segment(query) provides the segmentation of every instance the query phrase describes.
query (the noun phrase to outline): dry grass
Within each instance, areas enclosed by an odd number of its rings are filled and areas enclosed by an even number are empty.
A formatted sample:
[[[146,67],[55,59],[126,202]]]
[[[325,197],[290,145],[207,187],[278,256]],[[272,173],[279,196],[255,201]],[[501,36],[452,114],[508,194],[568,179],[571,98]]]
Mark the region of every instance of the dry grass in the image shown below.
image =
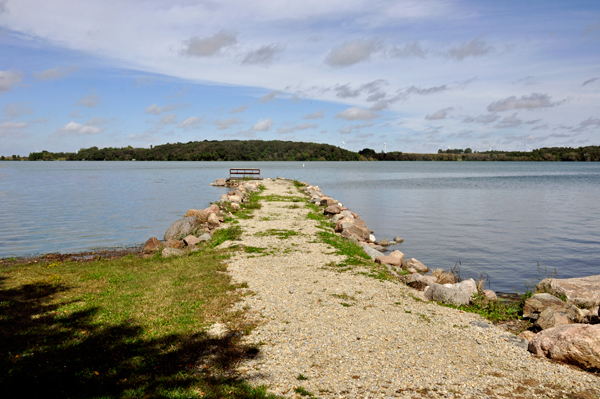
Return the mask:
[[[452,284],[456,282],[455,277],[452,273],[443,270],[443,269],[439,268],[432,271],[432,275],[436,277],[437,279],[437,283],[440,284]]]

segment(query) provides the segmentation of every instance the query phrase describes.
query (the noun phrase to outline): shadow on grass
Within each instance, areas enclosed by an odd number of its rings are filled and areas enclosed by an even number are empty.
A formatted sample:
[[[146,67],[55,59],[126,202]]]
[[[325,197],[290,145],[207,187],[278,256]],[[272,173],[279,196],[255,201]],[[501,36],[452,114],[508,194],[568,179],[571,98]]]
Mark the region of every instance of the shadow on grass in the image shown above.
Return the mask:
[[[270,397],[263,388],[254,389],[233,373],[234,366],[246,356],[255,356],[258,350],[239,344],[239,334],[233,334],[221,339],[211,339],[206,334],[174,335],[153,339],[142,337],[142,327],[133,323],[109,326],[91,322],[98,309],[92,308],[69,314],[61,309],[68,303],[52,304],[51,297],[70,288],[61,285],[41,283],[29,284],[13,289],[3,289],[4,278],[0,277],[0,383],[3,398],[39,398],[43,397],[80,398],[142,397],[147,398],[227,397],[236,398],[255,398]]]

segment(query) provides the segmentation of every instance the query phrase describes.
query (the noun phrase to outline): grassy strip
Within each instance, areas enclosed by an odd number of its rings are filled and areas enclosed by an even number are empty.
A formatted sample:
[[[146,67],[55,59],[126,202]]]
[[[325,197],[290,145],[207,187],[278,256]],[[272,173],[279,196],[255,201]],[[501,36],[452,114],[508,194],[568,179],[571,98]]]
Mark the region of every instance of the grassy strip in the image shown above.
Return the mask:
[[[273,398],[264,387],[254,388],[234,374],[235,367],[243,358],[257,355],[258,347],[241,344],[239,339],[253,328],[243,318],[242,312],[230,312],[231,307],[239,300],[241,284],[232,284],[224,262],[231,254],[226,250],[217,250],[211,245],[187,256],[166,259],[158,256],[144,260],[134,255],[112,260],[96,260],[83,263],[74,262],[34,263],[3,266],[0,277],[0,385],[6,397],[133,398]],[[216,321],[227,324],[231,333],[221,338],[209,337],[203,330]],[[215,234],[218,240],[231,239],[235,229]]]
[[[255,233],[254,235],[259,237],[270,236],[275,236],[280,239],[286,239],[292,236],[297,236],[301,233],[299,233],[293,230],[275,229],[271,229],[264,231]]]
[[[296,196],[283,196],[272,194],[269,195],[258,197],[262,200],[270,202],[303,202],[306,200],[302,197]]]
[[[482,294],[474,294],[471,304],[458,306],[450,304],[438,303],[439,305],[465,311],[465,312],[476,313],[493,322],[502,322],[522,319],[522,311],[525,298],[520,301],[506,301],[504,300],[492,301],[488,299]]]

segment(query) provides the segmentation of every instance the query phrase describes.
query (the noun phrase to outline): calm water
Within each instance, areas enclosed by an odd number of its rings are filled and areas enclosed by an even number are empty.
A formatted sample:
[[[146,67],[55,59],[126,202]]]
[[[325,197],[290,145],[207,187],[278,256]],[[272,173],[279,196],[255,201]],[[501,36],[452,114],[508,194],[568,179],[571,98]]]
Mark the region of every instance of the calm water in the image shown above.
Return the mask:
[[[600,274],[600,163],[503,163],[367,162],[345,163],[305,162],[305,167],[295,162],[246,163],[156,162],[0,162],[0,257],[52,252],[75,252],[94,248],[141,244],[151,236],[161,237],[170,224],[191,208],[203,208],[220,197],[224,190],[208,186],[210,182],[226,176],[230,167],[259,167],[265,177],[281,176],[305,181],[317,185],[361,216],[379,239],[400,235],[406,241],[397,247],[409,257],[415,257],[430,267],[450,268],[460,261],[462,275],[473,278],[484,272],[490,276],[491,288],[498,291],[524,290],[524,282],[538,277],[537,263],[552,270],[557,269],[560,278]]]

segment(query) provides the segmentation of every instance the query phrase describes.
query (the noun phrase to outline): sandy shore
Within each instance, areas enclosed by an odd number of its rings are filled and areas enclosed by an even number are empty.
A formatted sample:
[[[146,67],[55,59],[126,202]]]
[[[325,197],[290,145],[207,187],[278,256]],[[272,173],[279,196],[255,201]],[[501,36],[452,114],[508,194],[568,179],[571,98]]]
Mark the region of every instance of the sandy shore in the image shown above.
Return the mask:
[[[484,320],[476,315],[418,300],[416,291],[400,283],[379,280],[361,274],[359,269],[341,272],[330,266],[344,259],[317,238],[317,222],[306,217],[310,210],[303,202],[263,201],[261,210],[255,210],[253,219],[238,220],[243,230],[242,245],[265,248],[262,252],[239,254],[230,260],[227,268],[236,282],[247,282],[250,294],[240,306],[249,309],[249,314],[260,324],[246,340],[261,344],[259,356],[242,364],[239,372],[253,384],[268,386],[271,392],[288,397],[300,397],[299,392],[308,392],[322,398],[404,397],[487,398],[515,397],[524,398],[594,398],[600,396],[600,377],[574,367],[535,357],[510,341],[511,334],[495,326],[479,327],[471,323]],[[265,180],[263,195],[304,197],[288,180]],[[300,233],[284,238],[273,235],[273,229]]]

